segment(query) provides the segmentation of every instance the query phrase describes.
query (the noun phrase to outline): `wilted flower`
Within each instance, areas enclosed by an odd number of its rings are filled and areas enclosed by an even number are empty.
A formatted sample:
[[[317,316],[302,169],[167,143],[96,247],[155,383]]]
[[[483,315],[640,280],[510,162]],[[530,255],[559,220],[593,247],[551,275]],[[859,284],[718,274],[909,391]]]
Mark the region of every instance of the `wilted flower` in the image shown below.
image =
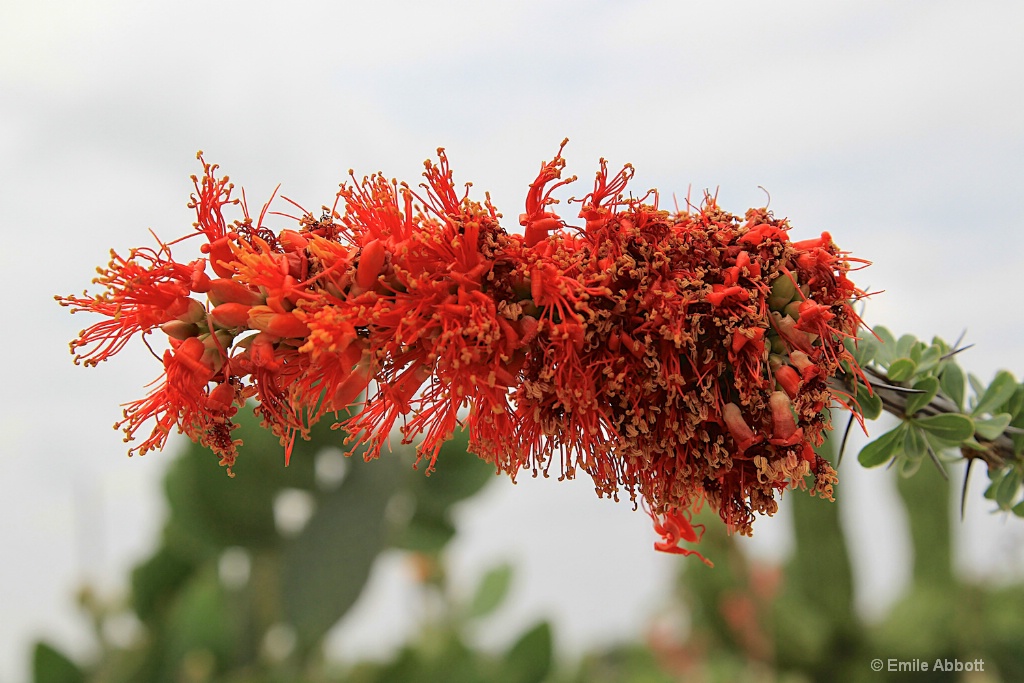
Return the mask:
[[[364,394],[363,402],[340,425],[375,458],[396,426],[432,468],[442,445],[461,424],[468,429],[471,450],[513,477],[522,470],[573,478],[581,469],[593,478],[599,495],[615,497],[624,490],[647,507],[664,539],[656,548],[691,554],[676,544],[700,540],[689,520],[692,511],[707,503],[733,531],[750,534],[754,513],[774,513],[777,492],[797,486],[830,498],[836,472],[812,448],[821,443],[833,400],[826,380],[841,371],[859,372],[843,343],[861,324],[850,303],[864,294],[847,279],[852,260],[828,236],[793,243],[788,238],[789,224],[763,209],[750,209],[742,219],[721,210],[713,197],[675,213],[659,209],[657,192],[626,199],[631,165],[611,176],[603,159],[592,190],[579,203],[583,227],[570,227],[553,209],[552,190],[576,178],[560,179],[565,163],[560,150],[529,187],[520,235],[507,233],[488,197],[482,205],[457,191],[443,149],[437,163],[427,162],[422,191],[377,175],[343,184],[334,207],[276,234],[247,215],[229,226],[223,215],[233,187],[206,162],[193,199],[204,257],[182,265],[172,258],[169,244],[114,259],[95,281],[105,288],[99,295],[57,298],[66,306],[107,316],[70,344],[78,359],[92,366],[119,351],[132,336],[162,330],[168,337],[163,380],[149,397],[128,405],[121,427],[130,439],[152,418],[154,431],[135,451],[162,447],[172,427],[211,447],[227,466],[237,457],[231,417],[248,399],[290,453],[294,439],[327,414],[336,415]]]

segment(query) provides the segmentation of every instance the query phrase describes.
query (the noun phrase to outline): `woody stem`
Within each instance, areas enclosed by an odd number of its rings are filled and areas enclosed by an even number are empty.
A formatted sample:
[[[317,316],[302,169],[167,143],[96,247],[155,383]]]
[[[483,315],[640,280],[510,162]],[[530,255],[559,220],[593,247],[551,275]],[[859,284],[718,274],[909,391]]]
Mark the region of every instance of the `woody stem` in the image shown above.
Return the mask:
[[[906,404],[911,394],[892,387],[899,386],[890,380],[885,373],[869,367],[863,369],[864,375],[873,393],[878,396],[885,411],[901,419],[911,417],[906,414]],[[992,441],[975,434],[975,440],[983,446],[983,451],[965,447],[961,448],[961,453],[964,459],[981,459],[992,469],[1000,469],[1008,463],[1016,460],[1009,428]],[[962,412],[953,401],[941,394],[937,394],[928,404],[914,413],[914,417],[921,417]],[[851,375],[841,374],[828,379],[830,387],[848,393],[855,394],[855,380]]]

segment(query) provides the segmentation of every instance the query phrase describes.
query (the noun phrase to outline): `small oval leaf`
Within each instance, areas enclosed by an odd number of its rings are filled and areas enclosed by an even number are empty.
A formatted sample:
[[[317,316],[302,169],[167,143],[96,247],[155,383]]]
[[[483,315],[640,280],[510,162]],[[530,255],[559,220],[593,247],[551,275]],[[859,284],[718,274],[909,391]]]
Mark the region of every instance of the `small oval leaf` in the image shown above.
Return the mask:
[[[978,437],[989,440],[993,440],[998,438],[1010,424],[1011,418],[1010,414],[1006,413],[1001,413],[990,418],[985,419],[975,420],[975,432]]]
[[[945,366],[940,377],[940,386],[944,395],[952,400],[961,411],[964,406],[965,386],[965,377],[963,371],[956,362],[951,360]]]
[[[1018,385],[1013,396],[1008,403],[1008,412],[1015,418],[1024,416],[1024,384]]]
[[[994,499],[1001,509],[1006,510],[1012,508],[1012,502],[1016,497],[1022,481],[1022,475],[1020,471],[1012,468],[1003,479],[998,484],[994,493]]]
[[[902,478],[908,478],[917,473],[924,461],[924,458],[902,458],[899,462],[899,473]]]
[[[965,415],[955,413],[951,413],[914,419],[913,421],[916,425],[943,440],[956,443],[960,443],[974,435],[974,421]]]
[[[880,343],[875,354],[876,361],[883,366],[887,365],[896,357],[895,352],[896,341],[893,335],[888,329],[883,326],[876,326],[874,329],[875,334],[880,341]]]
[[[875,358],[879,344],[874,338],[869,335],[863,338],[855,339],[848,338],[844,341],[844,345],[853,357],[859,366],[863,367],[867,365]]]
[[[36,642],[33,654],[33,683],[85,683],[85,675],[68,657],[45,642]]]
[[[920,365],[922,361],[922,357],[924,352],[927,347],[923,342],[918,341],[913,344],[909,354],[906,354],[918,365]]]
[[[861,409],[862,415],[866,420],[875,420],[880,416],[883,410],[883,405],[880,397],[875,393],[870,393],[866,386],[860,385],[858,387],[856,399]]]
[[[904,357],[910,357],[913,349],[918,340],[912,334],[903,334],[896,343],[895,352],[897,358]]]
[[[937,366],[943,352],[940,347],[933,344],[924,350],[918,362],[918,372],[926,372]]]
[[[912,416],[931,402],[937,393],[939,386],[939,381],[934,377],[925,377],[913,384],[912,388],[924,393],[910,394],[909,393],[905,410],[906,416]]]
[[[908,380],[913,376],[916,369],[916,363],[909,358],[897,358],[889,367],[887,373],[890,380],[894,382],[902,382]]]
[[[487,615],[497,608],[505,598],[511,585],[512,573],[512,566],[506,563],[497,566],[488,571],[481,580],[469,607],[469,618],[475,618]]]
[[[875,467],[886,463],[902,450],[906,427],[902,424],[894,429],[882,435],[865,446],[858,455],[858,460],[863,467]]]
[[[996,411],[1013,396],[1017,388],[1017,384],[1012,374],[1006,371],[1000,371],[983,393],[971,414],[978,416]]]
[[[552,629],[548,622],[542,621],[522,634],[505,655],[502,662],[502,674],[499,679],[503,683],[529,683],[545,680],[553,664],[553,648]]]
[[[921,461],[927,453],[928,445],[923,431],[916,427],[909,427],[906,431],[903,448],[908,459]]]
[[[986,388],[984,384],[977,376],[972,373],[968,373],[968,382],[975,397],[974,405],[977,405],[977,399],[986,392]]]

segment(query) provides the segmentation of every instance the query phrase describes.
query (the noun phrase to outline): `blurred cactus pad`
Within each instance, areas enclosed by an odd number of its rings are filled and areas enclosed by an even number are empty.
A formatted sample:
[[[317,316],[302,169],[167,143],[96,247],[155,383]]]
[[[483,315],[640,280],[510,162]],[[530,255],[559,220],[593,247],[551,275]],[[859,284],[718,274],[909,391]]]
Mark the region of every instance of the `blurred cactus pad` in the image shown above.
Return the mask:
[[[133,569],[122,600],[103,600],[84,589],[79,601],[93,624],[98,647],[92,657],[77,663],[49,643],[38,642],[33,655],[34,683],[208,682],[229,683],[539,682],[570,683],[625,681],[905,681],[907,673],[872,672],[871,659],[985,661],[982,677],[942,671],[914,674],[916,681],[1024,681],[1024,586],[975,584],[958,578],[951,563],[952,491],[936,468],[923,468],[912,478],[899,478],[898,489],[913,543],[912,581],[884,619],[870,623],[855,611],[853,572],[839,505],[804,496],[791,496],[795,550],[782,567],[751,562],[721,525],[709,524],[703,544],[716,561],[716,569],[680,558],[678,579],[648,632],[632,641],[558,659],[552,626],[545,620],[511,636],[503,648],[483,650],[474,644],[473,630],[503,603],[514,584],[514,567],[500,563],[484,568],[473,591],[453,590],[445,571],[445,547],[456,534],[452,507],[479,493],[494,476],[494,468],[468,452],[464,433],[445,445],[432,477],[412,467],[413,452],[403,450],[371,462],[339,450],[339,433],[317,427],[310,441],[298,442],[289,468],[282,467],[279,441],[251,418],[243,424],[244,454],[229,479],[211,452],[192,444],[176,457],[166,475],[167,520],[150,556]],[[386,661],[337,661],[324,654],[324,636],[347,614],[364,590],[380,553],[388,548],[407,552],[425,597],[434,605],[417,632]],[[115,623],[135,625],[116,638]],[[828,442],[820,455],[834,461]]]

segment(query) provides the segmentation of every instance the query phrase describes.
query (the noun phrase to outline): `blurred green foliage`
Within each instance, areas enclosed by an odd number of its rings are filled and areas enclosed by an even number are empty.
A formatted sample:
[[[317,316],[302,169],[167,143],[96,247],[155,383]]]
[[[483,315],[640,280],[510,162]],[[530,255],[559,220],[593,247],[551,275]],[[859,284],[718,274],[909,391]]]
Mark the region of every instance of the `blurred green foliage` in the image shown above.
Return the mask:
[[[1023,681],[1024,672],[1024,586],[1019,584],[998,588],[958,579],[953,568],[952,527],[957,521],[951,510],[951,486],[936,467],[921,468],[913,477],[897,477],[897,487],[912,541],[912,570],[909,586],[879,623],[867,621],[855,611],[852,570],[846,536],[840,521],[840,507],[827,501],[798,494],[789,497],[794,519],[795,551],[783,567],[774,569],[754,564],[735,550],[735,539],[727,537],[720,525],[710,524],[705,539],[718,546],[707,553],[717,561],[714,570],[695,564],[679,577],[678,591],[692,619],[690,637],[682,649],[700,653],[696,665],[677,670],[705,681],[777,681],[810,682],[906,681],[907,671],[888,671],[888,660],[921,661],[933,669],[936,661],[984,662],[984,675],[975,678],[956,671],[915,671],[914,681]],[[874,673],[869,663],[875,658],[885,661],[885,671]],[[821,455],[832,458],[828,441]]]
[[[715,561],[715,569],[681,558],[677,587],[643,639],[586,653],[575,662],[556,661],[553,627],[545,621],[529,626],[498,651],[479,649],[472,633],[502,605],[514,584],[513,567],[499,563],[487,570],[467,597],[449,585],[444,550],[455,534],[453,507],[479,493],[494,476],[494,469],[468,452],[464,433],[445,446],[432,476],[413,468],[411,451],[402,450],[369,463],[338,450],[343,434],[322,427],[297,446],[289,468],[283,468],[281,445],[250,418],[240,430],[245,443],[231,479],[213,455],[194,445],[175,459],[164,481],[169,514],[154,552],[131,572],[130,593],[122,604],[106,604],[85,590],[79,600],[93,623],[100,647],[92,660],[78,664],[47,643],[38,642],[33,655],[34,683],[435,683],[581,683],[703,681],[902,681],[908,674],[873,673],[872,658],[985,660],[988,681],[1024,681],[1024,586],[996,588],[961,581],[952,570],[950,485],[931,467],[898,482],[913,542],[913,581],[883,621],[869,624],[855,611],[853,571],[838,505],[798,493],[787,496],[793,509],[795,550],[783,568],[752,563],[716,519],[708,519],[701,551]],[[429,609],[414,636],[387,661],[336,662],[324,657],[323,636],[350,610],[364,590],[377,557],[386,549],[406,551]],[[915,681],[966,681],[956,672],[915,673]],[[118,621],[136,626],[116,637]]]

